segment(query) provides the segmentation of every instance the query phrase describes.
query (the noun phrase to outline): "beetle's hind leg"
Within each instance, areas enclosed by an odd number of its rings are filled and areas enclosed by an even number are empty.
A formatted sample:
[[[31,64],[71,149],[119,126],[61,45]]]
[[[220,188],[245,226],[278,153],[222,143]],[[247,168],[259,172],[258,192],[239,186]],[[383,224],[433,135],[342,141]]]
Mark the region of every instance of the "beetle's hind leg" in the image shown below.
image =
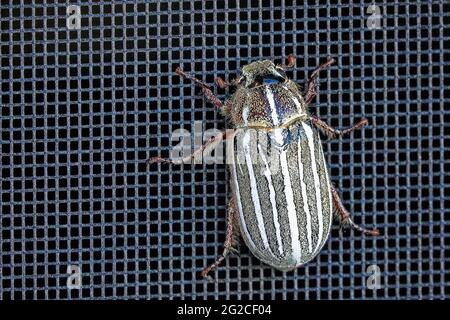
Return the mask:
[[[219,266],[227,256],[231,253],[238,253],[237,246],[238,248],[238,239],[239,235],[238,222],[238,214],[234,197],[232,197],[229,202],[227,214],[227,222],[226,237],[222,254],[217,258],[215,262],[211,264],[207,267],[201,272],[201,276],[211,281],[213,280],[208,274]]]
[[[379,231],[375,228],[371,230],[366,229],[358,225],[351,219],[350,214],[345,208],[343,205],[335,187],[331,184],[331,190],[332,198],[335,209],[335,211],[338,215],[338,217],[342,225],[347,225],[354,230],[355,230],[367,235],[377,236],[379,235]]]
[[[348,128],[340,130],[332,127],[318,117],[312,114],[311,119],[312,123],[329,138],[333,138],[337,136],[342,136],[348,134],[349,134],[355,130],[360,129],[364,126],[368,124],[368,120],[364,118],[359,121]]]

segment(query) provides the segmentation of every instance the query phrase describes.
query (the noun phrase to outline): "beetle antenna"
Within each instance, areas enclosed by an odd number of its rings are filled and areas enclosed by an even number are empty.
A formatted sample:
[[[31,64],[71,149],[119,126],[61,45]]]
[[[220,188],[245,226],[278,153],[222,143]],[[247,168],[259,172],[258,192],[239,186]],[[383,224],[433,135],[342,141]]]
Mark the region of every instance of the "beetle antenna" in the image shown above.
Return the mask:
[[[216,77],[215,80],[216,85],[220,88],[223,89],[224,89],[232,85],[232,84],[224,80],[220,77]]]
[[[280,67],[284,70],[286,71],[294,68],[296,63],[296,58],[293,54],[289,54],[287,58],[287,64],[285,65],[277,65]]]

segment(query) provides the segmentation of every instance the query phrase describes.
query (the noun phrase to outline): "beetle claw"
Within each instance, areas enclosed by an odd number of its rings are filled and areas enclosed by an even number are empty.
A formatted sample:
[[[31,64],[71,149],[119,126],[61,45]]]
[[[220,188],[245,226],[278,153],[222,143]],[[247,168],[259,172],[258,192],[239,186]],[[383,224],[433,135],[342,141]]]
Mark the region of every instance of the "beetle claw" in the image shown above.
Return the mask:
[[[150,157],[152,158],[148,158],[146,161],[146,164],[149,165],[154,164],[152,163],[160,162],[160,159],[162,158],[158,157]]]
[[[344,220],[342,220],[341,226],[344,226],[352,229],[366,235],[375,236],[379,236],[380,234],[379,230],[377,228],[371,229],[373,230],[366,229],[360,226],[353,221],[350,217],[351,216],[347,216]]]

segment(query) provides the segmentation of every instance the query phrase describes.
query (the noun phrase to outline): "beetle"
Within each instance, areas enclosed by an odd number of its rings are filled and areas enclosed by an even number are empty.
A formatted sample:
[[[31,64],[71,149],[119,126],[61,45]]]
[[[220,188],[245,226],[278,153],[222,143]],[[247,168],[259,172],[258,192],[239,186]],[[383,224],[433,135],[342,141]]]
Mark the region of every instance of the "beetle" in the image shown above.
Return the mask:
[[[342,223],[364,234],[375,236],[379,234],[377,229],[368,230],[354,223],[341,201],[336,189],[330,181],[318,131],[329,137],[343,136],[368,124],[367,120],[363,119],[345,130],[336,129],[309,112],[309,106],[316,94],[316,80],[319,72],[333,64],[334,60],[330,58],[314,70],[307,82],[305,92],[301,91],[300,87],[286,76],[286,71],[294,69],[296,58],[289,54],[286,65],[276,65],[270,60],[255,61],[243,67],[240,75],[229,83],[218,77],[215,81],[220,88],[235,87],[233,95],[223,103],[215,96],[208,85],[179,68],[175,69],[177,74],[192,81],[201,88],[203,95],[229,118],[233,128],[223,132],[221,136],[213,137],[191,155],[178,160],[155,157],[147,160],[148,164],[158,162],[179,164],[198,159],[207,151],[215,149],[224,139],[234,141],[230,163],[232,195],[228,204],[226,238],[223,251],[216,261],[204,269],[200,274],[205,277],[223,261],[227,255],[236,250],[239,233],[254,256],[263,262],[281,271],[292,270],[314,259],[319,253],[330,234],[333,215]]]

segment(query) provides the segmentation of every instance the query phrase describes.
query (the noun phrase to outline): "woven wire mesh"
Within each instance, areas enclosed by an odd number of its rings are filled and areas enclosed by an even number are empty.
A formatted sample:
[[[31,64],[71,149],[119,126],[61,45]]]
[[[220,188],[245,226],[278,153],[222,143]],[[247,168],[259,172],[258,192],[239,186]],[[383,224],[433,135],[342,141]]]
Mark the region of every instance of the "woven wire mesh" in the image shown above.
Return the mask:
[[[442,1],[329,2],[313,1],[171,1],[11,1],[1,1],[1,150],[1,200],[0,297],[4,299],[81,298],[189,298],[298,299],[449,298],[449,183],[450,160],[445,155],[449,147],[448,83],[449,39],[448,19],[449,6]],[[323,142],[330,173],[355,221],[369,227],[376,225],[383,234],[375,239],[335,228],[318,258],[293,272],[281,273],[261,263],[243,246],[240,256],[229,256],[211,284],[201,279],[198,272],[221,252],[224,239],[226,206],[229,192],[227,167],[221,164],[146,167],[147,156],[168,156],[176,141],[171,140],[172,131],[183,128],[194,134],[195,121],[201,123],[201,133],[210,128],[224,129],[228,125],[221,115],[199,95],[199,90],[173,73],[179,65],[211,84],[218,75],[231,80],[241,66],[261,58],[279,62],[290,53],[297,55],[297,68],[289,75],[301,85],[318,64],[331,55],[337,64],[320,74],[319,94],[310,110],[335,127],[345,127],[365,116],[371,125],[345,138]],[[80,7],[81,29],[70,30],[67,26],[68,4]],[[81,288],[68,287],[68,266],[81,268]],[[380,24],[370,29],[367,20],[377,18],[368,8],[372,4],[379,6]],[[380,287],[374,291],[367,285],[373,278],[379,270]],[[233,92],[214,89],[221,99]]]

